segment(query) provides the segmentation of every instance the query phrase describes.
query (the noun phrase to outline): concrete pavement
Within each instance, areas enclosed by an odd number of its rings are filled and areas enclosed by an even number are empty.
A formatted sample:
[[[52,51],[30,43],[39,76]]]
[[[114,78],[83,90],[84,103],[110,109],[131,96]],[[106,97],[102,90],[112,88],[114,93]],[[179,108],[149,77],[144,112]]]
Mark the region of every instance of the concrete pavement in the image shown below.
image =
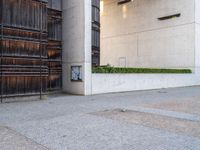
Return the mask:
[[[0,140],[5,139],[6,136],[13,137],[6,142],[0,142],[1,149],[11,150],[16,145],[21,145],[20,142],[31,147],[27,147],[17,148],[22,150],[37,149],[68,150],[200,150],[200,119],[200,87],[188,87],[186,88],[164,89],[160,90],[132,92],[101,95],[89,96],[68,96],[63,95],[52,97],[44,101],[19,102],[4,104],[0,104],[0,123],[1,129]],[[5,126],[10,127],[5,129]]]

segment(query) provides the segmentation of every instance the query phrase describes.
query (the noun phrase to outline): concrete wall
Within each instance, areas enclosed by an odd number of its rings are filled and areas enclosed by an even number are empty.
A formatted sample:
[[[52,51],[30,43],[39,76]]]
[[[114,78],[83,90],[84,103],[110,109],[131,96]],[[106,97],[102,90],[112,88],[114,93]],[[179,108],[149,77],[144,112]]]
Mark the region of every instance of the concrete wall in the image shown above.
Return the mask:
[[[139,90],[162,89],[161,88],[183,87],[186,86],[200,85],[200,72],[191,74],[93,74],[92,77],[92,94],[112,93],[115,92],[123,92]]]
[[[135,0],[132,2],[119,6],[117,4],[117,0],[104,0],[104,6],[101,15],[101,65],[111,64],[115,66],[140,67],[150,67],[183,68],[193,68],[195,65],[195,26],[198,26],[195,23],[195,0]],[[181,17],[163,21],[158,20],[159,17],[176,14],[177,13],[181,13]],[[196,0],[196,4],[200,2]]]
[[[105,2],[102,23],[102,64],[112,63],[118,66],[119,62],[123,65],[138,67],[189,67],[200,66],[200,25],[199,27],[200,19],[200,4],[199,0],[136,0],[132,3],[128,4],[126,9],[116,5],[116,1],[112,0],[104,0]],[[198,85],[200,84],[200,72],[198,68],[191,74],[91,74],[91,0],[63,0],[63,91],[68,93],[85,95],[94,94],[139,90],[152,89]],[[83,72],[83,82],[71,82],[70,77],[72,65],[81,65]],[[182,17],[164,21],[158,21],[156,18],[180,12]],[[121,9],[126,10],[126,15],[121,14]],[[124,57],[128,60],[125,62]]]
[[[195,0],[195,57],[196,69],[199,70],[200,70],[200,2],[199,0]]]
[[[200,85],[200,1],[198,0],[136,0],[132,3],[128,3],[126,10],[127,14],[123,15],[121,10],[123,6],[117,6],[115,0],[104,0],[104,10],[102,13],[102,37],[101,61],[102,65],[109,63],[118,66],[125,64],[124,58],[128,59],[125,65],[133,67],[173,67],[177,68],[182,67],[188,67],[193,69],[193,74],[92,74],[92,94],[96,94],[118,92],[122,92],[138,90],[143,90],[167,88]],[[181,13],[181,17],[159,22],[156,18],[168,15],[175,13]]]
[[[91,94],[91,0],[63,0],[62,4],[63,14],[63,91],[68,93],[75,94],[79,94],[84,95]],[[71,79],[71,66],[82,66],[83,80],[82,82],[72,82]]]

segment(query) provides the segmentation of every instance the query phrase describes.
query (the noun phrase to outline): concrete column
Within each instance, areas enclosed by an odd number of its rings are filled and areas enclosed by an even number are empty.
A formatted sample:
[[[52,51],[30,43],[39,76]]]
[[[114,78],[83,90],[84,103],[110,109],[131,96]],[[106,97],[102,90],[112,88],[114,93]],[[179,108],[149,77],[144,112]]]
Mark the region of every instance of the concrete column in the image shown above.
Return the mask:
[[[63,10],[63,92],[74,94],[86,95],[90,95],[91,93],[91,0],[63,0],[63,6],[62,4]],[[75,82],[71,81],[71,66],[81,66],[82,68],[82,82]]]
[[[195,59],[196,73],[197,71],[200,75],[200,2],[199,0],[195,0]]]

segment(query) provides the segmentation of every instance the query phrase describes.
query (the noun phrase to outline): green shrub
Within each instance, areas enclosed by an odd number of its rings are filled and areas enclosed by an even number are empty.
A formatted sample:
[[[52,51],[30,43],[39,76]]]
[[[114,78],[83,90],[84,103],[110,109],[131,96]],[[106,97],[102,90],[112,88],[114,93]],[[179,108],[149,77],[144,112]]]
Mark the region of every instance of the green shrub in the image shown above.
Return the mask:
[[[152,73],[153,74],[163,74],[161,73],[166,74],[191,74],[192,72],[192,70],[188,69],[167,69],[151,68],[127,68],[113,67],[107,66],[105,67],[93,67],[92,72],[93,73],[136,73],[140,74],[144,73],[148,74]]]

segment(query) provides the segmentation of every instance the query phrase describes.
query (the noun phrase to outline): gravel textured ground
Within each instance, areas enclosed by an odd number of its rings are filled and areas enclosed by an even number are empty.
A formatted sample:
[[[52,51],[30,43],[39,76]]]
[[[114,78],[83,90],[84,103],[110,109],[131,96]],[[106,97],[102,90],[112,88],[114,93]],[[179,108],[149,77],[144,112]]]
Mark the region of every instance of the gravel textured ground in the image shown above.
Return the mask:
[[[179,119],[178,117],[172,117],[161,115],[144,112],[140,112],[143,110],[141,108],[140,111],[127,110],[115,109],[114,110],[104,111],[93,113],[95,115],[104,117],[109,118],[115,120],[119,120],[119,121],[131,123],[148,127],[164,130],[169,131],[174,133],[178,133],[200,138],[200,121],[193,121],[189,120],[186,118]]]
[[[180,98],[176,99],[176,98],[170,100],[166,102],[158,102],[150,104],[151,105],[147,105],[144,107],[149,107],[161,109],[174,111],[183,112],[187,113],[196,114],[200,115],[200,96],[193,96],[195,97],[184,98]]]
[[[27,138],[12,130],[7,127],[0,127],[0,148],[3,150],[46,150],[48,149],[43,146],[35,142],[30,139]]]
[[[59,150],[200,150],[200,139],[198,133],[193,131],[199,131],[198,124],[200,123],[199,118],[200,113],[198,108],[196,108],[194,113],[190,104],[183,109],[173,106],[178,104],[169,104],[176,100],[180,105],[182,100],[186,103],[191,104],[187,101],[192,101],[195,103],[199,103],[200,91],[200,87],[190,87],[186,88],[165,89],[161,90],[132,92],[92,96],[63,96],[50,97],[49,100],[41,101],[23,102],[3,104],[0,104],[0,125],[4,130],[6,125],[12,132],[3,132],[6,134],[0,134],[0,139],[9,136],[19,139],[19,143],[15,140],[7,140],[8,144],[0,142],[0,150],[8,149],[12,150],[12,146],[23,142],[23,138],[30,140],[30,145],[33,143],[44,148]],[[124,115],[121,115],[114,119],[105,115],[97,115],[99,112],[110,111],[114,110],[130,111],[135,113],[128,114],[128,119],[130,120],[123,119]],[[174,126],[180,127],[181,125],[183,130],[177,132],[178,127],[174,131]],[[168,123],[163,126],[163,119]],[[10,141],[12,143],[11,147],[7,147]],[[24,150],[35,149],[31,148],[25,147]],[[18,133],[17,136],[13,132]]]

